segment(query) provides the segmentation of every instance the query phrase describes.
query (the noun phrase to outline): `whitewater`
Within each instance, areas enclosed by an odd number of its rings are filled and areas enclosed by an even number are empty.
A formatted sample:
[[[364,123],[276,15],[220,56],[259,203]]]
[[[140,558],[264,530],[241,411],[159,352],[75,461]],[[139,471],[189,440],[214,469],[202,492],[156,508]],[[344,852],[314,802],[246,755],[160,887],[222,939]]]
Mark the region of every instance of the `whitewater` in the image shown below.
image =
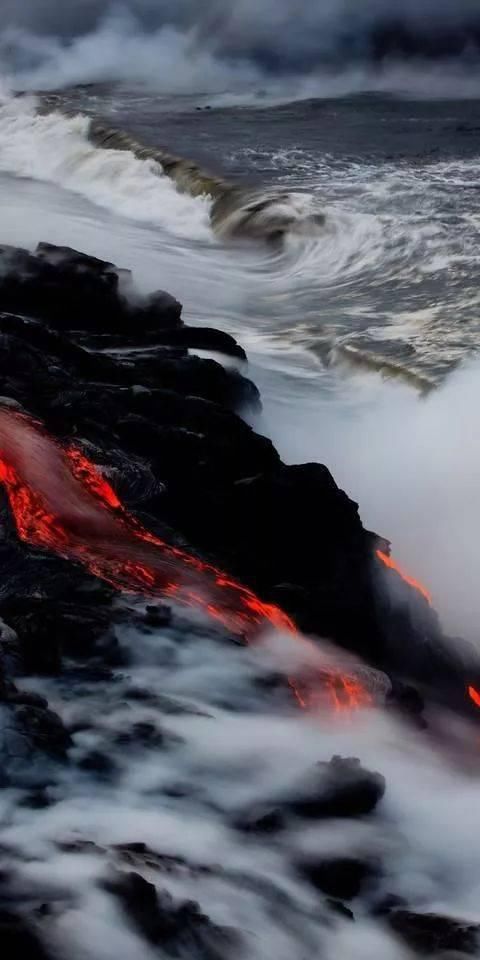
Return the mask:
[[[142,293],[163,287],[182,301],[188,323],[207,323],[234,334],[248,351],[250,375],[261,389],[264,411],[253,419],[254,426],[271,437],[287,461],[318,460],[327,464],[340,485],[359,503],[363,523],[394,541],[395,556],[427,584],[446,627],[478,643],[477,547],[480,533],[479,446],[477,442],[479,205],[477,197],[478,156],[433,156],[423,163],[405,145],[409,131],[424,122],[410,103],[402,105],[403,155],[395,157],[395,131],[386,158],[370,149],[321,151],[315,141],[279,147],[268,123],[286,130],[293,116],[260,111],[263,137],[249,142],[239,132],[252,116],[219,106],[218,122],[201,112],[162,106],[124,93],[81,92],[77,113],[38,113],[41,96],[3,94],[0,106],[0,241],[33,249],[40,240],[71,246],[131,269]],[[196,899],[216,924],[243,930],[251,960],[297,960],[320,955],[330,960],[403,960],[410,955],[372,913],[386,895],[415,901],[416,908],[479,922],[480,854],[476,816],[478,793],[477,733],[467,723],[437,716],[431,738],[378,707],[350,717],[301,711],[267,691],[273,669],[288,677],[302,657],[274,634],[246,650],[229,644],[194,618],[179,640],[175,625],[159,632],[116,626],[116,637],[132,658],[127,677],[121,667],[93,683],[87,678],[31,678],[27,684],[78,730],[74,750],[106,752],[119,775],[114,785],[90,772],[65,771],[51,806],[36,812],[18,806],[15,790],[1,791],[0,843],[19,857],[17,869],[33,900],[43,887],[67,907],[53,923],[55,944],[75,960],[151,959],[157,953],[145,946],[101,888],[106,863],[119,865],[125,845],[140,841],[163,857],[177,858],[171,867],[132,851],[128,862],[176,897]],[[188,157],[192,125],[204,121],[224,158],[222,176],[248,175],[257,188],[291,193],[299,223],[312,206],[326,218],[318,232],[291,230],[280,247],[218,237],[210,222],[211,199],[180,193],[158,165],[128,152],[98,148],[89,141],[89,114],[103,112],[136,135],[141,111],[151,139],[166,143]],[[315,763],[335,755],[359,757],[363,765],[386,776],[387,788],[377,819],[295,825],[278,839],[237,834],[230,824],[245,806],[270,802]],[[371,858],[379,878],[355,904],[356,923],[343,916],[328,920],[292,865],[310,851]],[[119,736],[143,723],[158,736],[140,749],[126,749]],[[360,100],[351,109],[365,112],[365,125],[376,123]],[[387,130],[392,120],[388,104],[379,107]],[[442,123],[450,122],[451,106],[444,107]]]

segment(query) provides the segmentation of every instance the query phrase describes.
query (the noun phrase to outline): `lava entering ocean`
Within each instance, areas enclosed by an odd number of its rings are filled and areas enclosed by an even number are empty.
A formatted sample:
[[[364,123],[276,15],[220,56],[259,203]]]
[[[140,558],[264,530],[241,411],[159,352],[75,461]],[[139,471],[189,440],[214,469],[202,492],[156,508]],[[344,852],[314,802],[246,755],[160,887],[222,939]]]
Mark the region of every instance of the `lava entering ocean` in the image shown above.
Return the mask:
[[[250,590],[213,566],[165,542],[144,528],[123,506],[112,488],[99,471],[77,447],[65,450],[49,436],[41,425],[26,415],[7,409],[0,409],[0,481],[5,485],[19,537],[31,545],[52,550],[64,557],[81,563],[91,572],[120,590],[150,596],[163,596],[183,604],[200,608],[227,628],[249,636],[260,627],[269,625],[309,646],[315,647],[299,635],[293,622],[279,607],[263,602]],[[355,672],[335,670],[331,664],[316,663],[302,679],[290,678],[290,685],[299,704],[302,708],[318,706],[327,699],[336,710],[371,705],[373,700],[367,684],[356,677]]]

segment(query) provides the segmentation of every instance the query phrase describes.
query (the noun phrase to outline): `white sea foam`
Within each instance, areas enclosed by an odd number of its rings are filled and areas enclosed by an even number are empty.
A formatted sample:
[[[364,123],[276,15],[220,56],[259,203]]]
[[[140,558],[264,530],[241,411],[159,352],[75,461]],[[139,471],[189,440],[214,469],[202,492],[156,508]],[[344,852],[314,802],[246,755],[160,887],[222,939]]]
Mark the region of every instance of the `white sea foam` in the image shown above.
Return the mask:
[[[100,149],[88,142],[89,119],[81,115],[69,118],[58,113],[38,115],[34,98],[7,98],[0,102],[0,170],[16,176],[41,180],[80,194],[99,206],[115,211],[116,215],[147,223],[177,235],[207,241],[211,238],[208,215],[209,204],[207,199],[194,199],[178,192],[156,162],[136,159],[130,152]]]
[[[118,638],[134,661],[105,681],[31,680],[30,686],[45,694],[68,723],[77,726],[71,757],[78,759],[91,749],[106,753],[117,769],[113,785],[85,771],[65,770],[50,796],[57,802],[41,812],[13,806],[0,813],[0,842],[25,860],[16,860],[16,888],[56,899],[59,905],[43,927],[49,937],[61,941],[63,956],[110,959],[115,953],[150,960],[150,951],[97,884],[115,868],[139,870],[160,889],[168,889],[176,898],[194,898],[215,922],[235,926],[242,934],[249,958],[268,960],[274,948],[279,960],[301,960],[307,951],[361,960],[370,955],[398,960],[404,952],[379,922],[368,918],[369,907],[387,893],[408,899],[418,910],[438,910],[480,921],[480,843],[476,826],[478,774],[471,749],[472,731],[460,726],[454,765],[431,740],[375,711],[357,715],[304,714],[285,698],[275,699],[259,680],[280,664],[275,643],[244,649],[197,631],[177,633],[174,628],[151,634],[118,628]],[[246,836],[231,828],[232,816],[256,803],[267,803],[297,782],[319,760],[328,759],[334,754],[359,756],[364,765],[387,776],[387,792],[376,816],[366,820],[293,823],[283,834]],[[367,856],[378,862],[379,880],[354,903],[357,920],[352,937],[347,919],[327,923],[322,900],[297,873],[294,865],[304,856]],[[184,858],[193,866],[210,866],[210,874],[173,866],[167,870],[138,860],[124,861],[112,845],[143,842],[159,854]],[[164,746],[129,747],[116,739],[135,730],[135,724],[150,724],[163,734]],[[98,845],[75,853],[57,848],[63,841],[89,841]],[[150,702],[129,701],[126,688],[149,689]],[[168,697],[186,712],[162,712]]]

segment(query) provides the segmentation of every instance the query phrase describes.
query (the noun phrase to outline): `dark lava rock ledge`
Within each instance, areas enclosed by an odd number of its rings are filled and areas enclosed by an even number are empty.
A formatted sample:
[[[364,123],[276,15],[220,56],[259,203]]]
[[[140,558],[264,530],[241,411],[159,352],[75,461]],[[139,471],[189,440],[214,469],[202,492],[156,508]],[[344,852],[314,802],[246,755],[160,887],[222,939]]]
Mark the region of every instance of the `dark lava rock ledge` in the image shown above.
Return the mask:
[[[399,682],[409,678],[424,686],[434,674],[439,694],[465,704],[465,666],[446,651],[436,615],[422,596],[380,563],[375,551],[386,543],[364,529],[357,505],[338,487],[326,466],[316,463],[285,466],[270,441],[256,433],[238,414],[243,408],[258,409],[260,400],[256,387],[241,371],[189,353],[189,347],[226,355],[244,363],[244,351],[229,334],[203,327],[187,327],[181,319],[181,304],[161,290],[145,298],[136,293],[129,271],[70,249],[40,243],[35,252],[6,246],[0,247],[0,366],[3,402],[16,404],[45,423],[48,430],[61,440],[82,443],[91,460],[103,467],[121,499],[155,531],[212,561],[255,590],[263,599],[283,606],[302,630],[330,639],[393,676],[401,697]],[[4,568],[19,571],[19,557],[33,554],[12,535],[0,544]],[[12,591],[4,586],[4,609]]]

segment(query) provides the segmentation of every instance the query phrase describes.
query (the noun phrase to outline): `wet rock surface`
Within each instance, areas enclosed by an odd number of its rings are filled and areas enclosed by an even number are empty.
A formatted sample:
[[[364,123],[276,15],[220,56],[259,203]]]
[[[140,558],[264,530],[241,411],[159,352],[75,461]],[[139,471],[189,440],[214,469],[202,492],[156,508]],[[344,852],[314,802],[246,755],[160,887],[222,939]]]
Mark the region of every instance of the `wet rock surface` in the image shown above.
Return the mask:
[[[470,924],[458,919],[434,914],[424,914],[416,913],[405,910],[395,910],[388,914],[387,920],[390,927],[410,948],[423,955],[430,956],[439,956],[451,951],[469,955],[477,955],[480,942],[480,926],[476,924]]]
[[[335,900],[352,900],[360,894],[368,883],[375,875],[375,865],[352,857],[333,858],[318,859],[310,858],[299,864],[299,870],[310,882],[312,886]]]
[[[359,817],[371,814],[385,793],[386,784],[384,778],[381,774],[364,769],[357,758],[343,758],[336,756],[328,763],[319,763],[285,800],[286,806],[298,816],[314,819],[329,817]]]
[[[273,834],[282,830],[293,817],[313,821],[334,818],[344,818],[353,819],[367,816],[373,812],[383,797],[386,787],[385,779],[381,774],[364,769],[358,759],[335,756],[328,762],[320,762],[297,783],[284,793],[270,799],[271,801],[240,812],[232,823],[235,827],[246,832]]]
[[[4,960],[17,960],[21,957],[28,957],[32,960],[53,960],[52,954],[48,953],[40,941],[35,931],[24,918],[8,910],[0,908],[0,944]]]
[[[167,534],[171,542],[180,539],[251,587],[264,599],[281,604],[302,629],[322,635],[359,654],[382,669],[400,669],[399,646],[409,673],[428,679],[435,656],[445,687],[458,686],[459,666],[442,651],[439,625],[430,607],[393,572],[397,597],[394,610],[387,596],[374,585],[380,575],[375,551],[379,540],[363,528],[356,505],[338,487],[325,465],[284,465],[269,440],[256,434],[237,414],[238,409],[259,407],[258,390],[241,372],[223,367],[218,361],[189,354],[188,347],[222,351],[242,359],[243,351],[229,335],[206,328],[186,328],[181,318],[181,305],[163,291],[143,298],[136,294],[129,272],[76,251],[41,242],[35,252],[0,246],[0,363],[3,396],[43,422],[61,441],[79,443],[106,474],[125,502],[143,510],[150,526]],[[58,667],[60,652],[51,641],[43,667],[47,672]]]
[[[158,893],[154,885],[146,881],[139,873],[131,872],[105,881],[104,888],[119,900],[134,924],[146,940],[170,956],[196,956],[209,960],[219,960],[232,955],[233,949],[237,945],[237,939],[232,932],[214,925],[201,911],[198,905],[193,902],[175,903],[166,890]]]
[[[8,960],[24,954],[42,960],[67,960],[59,944],[75,916],[85,938],[93,915],[103,938],[102,911],[111,911],[123,933],[118,956],[168,956],[198,960],[226,960],[234,956],[258,956],[249,922],[256,909],[281,931],[279,943],[298,944],[302,956],[321,956],[322,931],[356,919],[346,902],[366,897],[384,869],[374,857],[312,848],[301,856],[294,839],[301,830],[367,829],[382,813],[387,781],[374,767],[321,748],[275,791],[255,784],[245,757],[230,750],[227,718],[261,700],[265,714],[279,706],[296,716],[298,705],[283,671],[245,664],[250,654],[246,638],[184,619],[172,603],[119,597],[113,588],[72,562],[21,542],[3,488],[0,494],[0,561],[4,574],[0,590],[0,817],[8,842],[0,848],[0,949]],[[244,359],[243,349],[226,333],[183,325],[179,303],[163,291],[143,299],[135,294],[129,272],[69,249],[40,244],[35,253],[0,247],[0,402],[35,417],[65,446],[73,443],[98,465],[121,500],[146,528],[172,545],[223,568],[268,601],[280,604],[302,628],[329,638],[388,672],[397,672],[399,639],[410,674],[422,681],[435,664],[449,689],[464,680],[462,670],[442,652],[431,654],[441,634],[429,605],[398,579],[395,603],[377,588],[375,549],[381,541],[362,527],[357,508],[321,464],[285,465],[269,440],[257,434],[237,413],[243,408],[258,409],[258,391],[242,372],[190,354],[189,348]],[[383,908],[381,922],[412,949],[425,954],[443,950],[473,951],[477,936],[475,925],[413,913],[394,899]],[[417,717],[424,701],[398,679],[391,699],[395,708]],[[214,669],[221,656],[234,661],[233,678]],[[231,783],[246,790],[242,804],[230,803]],[[122,813],[117,837],[108,834],[118,806]],[[176,853],[192,839],[196,857]],[[233,926],[225,902],[240,904]],[[13,808],[20,811],[20,823],[8,834]],[[91,914],[93,891],[104,898]],[[212,816],[219,819],[221,830],[210,834]],[[256,869],[243,868],[247,850]],[[227,728],[219,731],[218,710]]]

